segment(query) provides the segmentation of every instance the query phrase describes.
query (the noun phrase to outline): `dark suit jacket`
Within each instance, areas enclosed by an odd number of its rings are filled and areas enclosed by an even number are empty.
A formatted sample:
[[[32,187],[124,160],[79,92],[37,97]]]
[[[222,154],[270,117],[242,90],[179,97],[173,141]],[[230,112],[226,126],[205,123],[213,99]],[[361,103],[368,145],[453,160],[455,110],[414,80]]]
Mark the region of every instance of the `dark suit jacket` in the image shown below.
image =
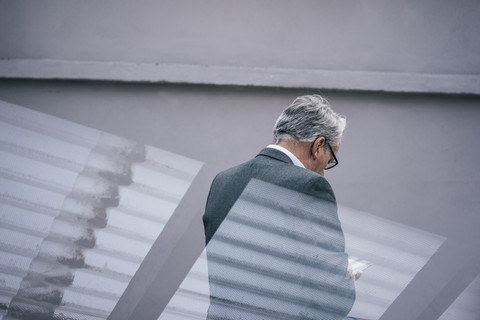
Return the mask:
[[[218,174],[212,183],[203,218],[206,238],[211,300],[208,318],[255,319],[343,319],[352,307],[355,295],[353,282],[347,272],[348,257],[344,250],[344,236],[337,216],[335,195],[328,181],[317,173],[294,165],[287,155],[275,149],[265,148],[254,159]],[[293,290],[294,294],[284,293]],[[250,308],[252,313],[244,312]],[[265,282],[260,275],[265,275]],[[247,277],[244,270],[248,270]]]

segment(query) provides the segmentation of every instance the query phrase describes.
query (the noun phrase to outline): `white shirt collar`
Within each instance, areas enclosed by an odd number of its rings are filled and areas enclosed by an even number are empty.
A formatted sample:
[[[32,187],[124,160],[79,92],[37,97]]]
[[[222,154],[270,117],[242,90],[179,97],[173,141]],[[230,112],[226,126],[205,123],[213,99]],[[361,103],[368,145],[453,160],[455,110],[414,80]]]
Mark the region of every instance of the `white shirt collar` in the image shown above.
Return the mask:
[[[306,168],[305,167],[299,159],[292,153],[287,149],[281,146],[272,144],[270,145],[268,145],[267,148],[271,148],[276,149],[282,152],[288,156],[292,161],[294,165],[304,168]]]

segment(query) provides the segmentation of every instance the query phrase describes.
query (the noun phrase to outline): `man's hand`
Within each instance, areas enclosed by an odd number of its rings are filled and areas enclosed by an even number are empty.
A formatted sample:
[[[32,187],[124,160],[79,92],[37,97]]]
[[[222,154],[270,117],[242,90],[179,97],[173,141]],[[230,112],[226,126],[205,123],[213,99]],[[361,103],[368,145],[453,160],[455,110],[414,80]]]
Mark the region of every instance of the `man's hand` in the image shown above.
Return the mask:
[[[348,268],[348,270],[352,279],[353,280],[355,281],[359,279],[363,273],[364,272],[360,271],[354,274],[350,265],[349,263]]]

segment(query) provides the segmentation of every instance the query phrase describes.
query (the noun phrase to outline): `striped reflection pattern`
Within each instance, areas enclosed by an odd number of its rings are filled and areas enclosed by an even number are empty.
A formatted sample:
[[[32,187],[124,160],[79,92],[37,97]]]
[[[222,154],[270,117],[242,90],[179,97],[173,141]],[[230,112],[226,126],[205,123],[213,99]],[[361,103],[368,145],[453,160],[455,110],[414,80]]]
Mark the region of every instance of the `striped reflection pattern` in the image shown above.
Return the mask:
[[[0,319],[106,319],[175,209],[201,167],[200,162],[74,123],[21,107],[0,101]]]
[[[350,316],[374,320],[379,319],[441,246],[447,238],[429,232],[344,206],[339,205],[339,215],[345,234],[347,252],[351,255],[370,261],[371,265],[356,283],[356,301],[350,312]]]
[[[239,197],[207,246],[208,269],[210,289],[210,303],[207,319],[344,319],[352,307],[354,299],[353,281],[345,281],[350,278],[347,269],[348,256],[344,251],[344,240],[334,202],[321,201],[317,198],[256,179],[252,179]]]
[[[346,251],[350,258],[365,259],[372,265],[365,270],[361,278],[355,282],[356,296],[355,302],[348,316],[360,319],[374,320],[379,319],[431,257],[440,247],[446,239],[438,235],[405,225],[345,206],[338,205],[338,214],[344,231],[346,243]],[[206,319],[209,300],[208,270],[205,249],[175,294],[172,298],[159,319],[168,320]],[[478,295],[472,294],[472,289],[468,289],[456,303],[448,310],[448,314],[471,314],[464,319],[475,319],[475,308]],[[280,301],[289,297],[290,291],[276,292]],[[463,317],[442,317],[442,319],[463,319]],[[237,267],[250,267],[245,262]],[[249,295],[249,290],[244,292]]]

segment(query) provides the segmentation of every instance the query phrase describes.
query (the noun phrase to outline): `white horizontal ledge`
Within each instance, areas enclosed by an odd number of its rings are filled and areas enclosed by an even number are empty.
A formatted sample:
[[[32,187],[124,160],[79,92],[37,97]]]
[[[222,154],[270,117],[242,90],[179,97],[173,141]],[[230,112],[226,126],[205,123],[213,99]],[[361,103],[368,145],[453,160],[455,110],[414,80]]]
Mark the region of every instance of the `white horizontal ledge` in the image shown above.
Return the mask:
[[[264,68],[219,66],[145,63],[104,62],[55,60],[29,59],[1,59],[0,64],[0,78],[29,79],[99,80],[104,81],[145,82],[156,82],[219,85],[301,88],[349,90],[400,92],[443,93],[466,94],[480,94],[480,75],[469,75],[384,72],[300,69]]]

